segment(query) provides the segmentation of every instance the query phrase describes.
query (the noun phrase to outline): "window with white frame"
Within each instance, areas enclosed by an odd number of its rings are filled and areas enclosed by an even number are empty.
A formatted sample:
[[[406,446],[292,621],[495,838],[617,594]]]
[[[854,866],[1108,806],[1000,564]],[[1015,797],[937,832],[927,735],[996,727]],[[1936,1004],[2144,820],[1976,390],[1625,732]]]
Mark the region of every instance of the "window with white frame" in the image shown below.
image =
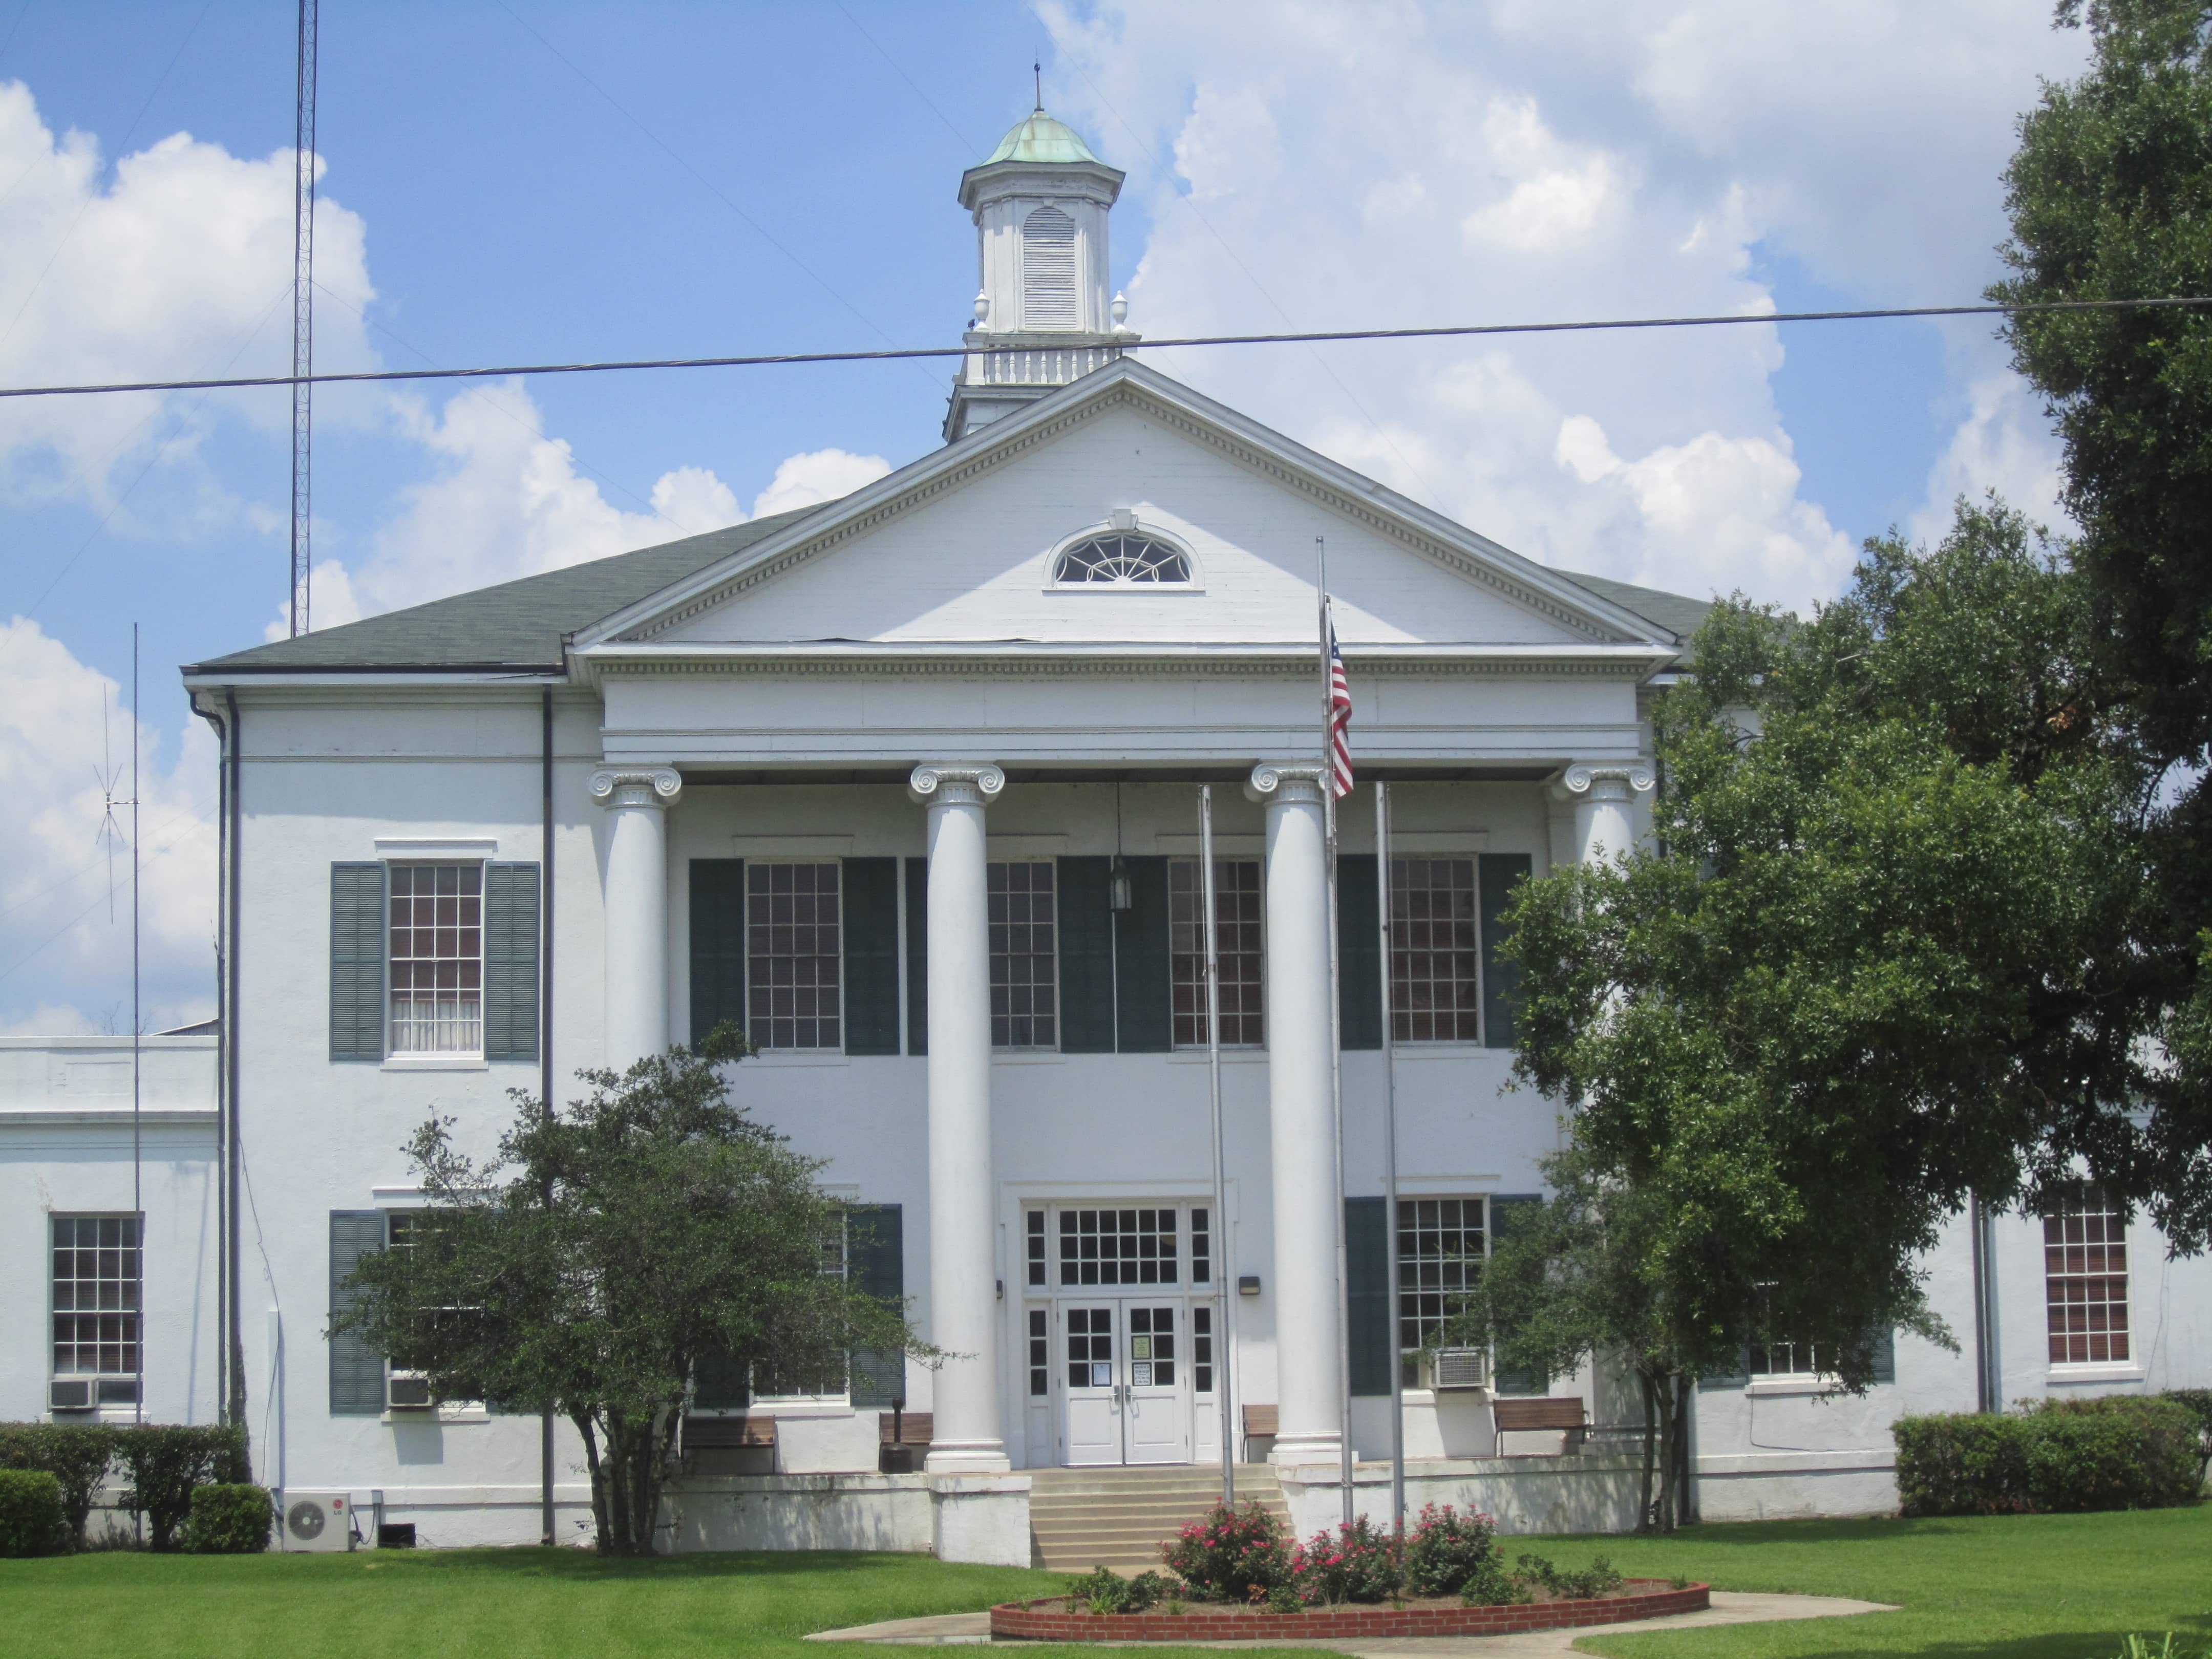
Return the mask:
[[[1055,864],[1049,860],[990,863],[988,872],[992,1041],[994,1047],[1008,1048],[1054,1048],[1057,1047],[1057,984]]]
[[[748,861],[744,867],[746,884],[748,1036],[762,1048],[787,1050],[839,1050],[842,1047],[842,866],[836,862],[783,863]]]
[[[2131,1357],[2125,1233],[2128,1214],[2095,1187],[2082,1187],[2044,1218],[2049,1360],[2053,1364],[2127,1363]]]
[[[478,862],[430,864],[392,864],[388,872],[390,923],[388,957],[391,989],[390,1050],[393,1054],[477,1053],[482,1051],[483,867]]]
[[[1753,1377],[1814,1377],[1826,1375],[1816,1345],[1790,1340],[1776,1340],[1749,1343],[1747,1351],[1747,1372]]]
[[[1263,960],[1261,865],[1259,860],[1219,858],[1215,860],[1215,910],[1219,963],[1221,1041],[1224,1047],[1259,1047],[1264,1043],[1262,1008]],[[1175,859],[1169,863],[1173,1042],[1179,1048],[1204,1047],[1207,1041],[1205,975],[1205,910],[1201,867],[1197,859]]]
[[[1117,1208],[1065,1208],[1058,1211],[1060,1282],[1062,1286],[1130,1285],[1174,1285],[1179,1280],[1178,1212],[1174,1206]]]
[[[94,1403],[130,1405],[138,1401],[143,1273],[140,1218],[126,1215],[52,1216],[52,1364],[54,1376],[93,1380]]]
[[[1418,1386],[1419,1356],[1463,1310],[1486,1257],[1486,1200],[1476,1197],[1400,1200],[1396,1233],[1399,1279],[1399,1335],[1401,1385]]]
[[[1480,949],[1475,860],[1472,857],[1393,858],[1391,871],[1391,1004],[1394,1041],[1410,1042],[1480,1042]]]
[[[1146,587],[1190,583],[1192,569],[1188,554],[1161,537],[1132,531],[1115,531],[1089,537],[1061,551],[1054,562],[1053,581],[1059,585],[1087,586],[1099,585]]]
[[[823,1358],[818,1364],[759,1364],[753,1368],[752,1389],[755,1398],[762,1401],[809,1401],[844,1399],[848,1392],[849,1355],[841,1352]],[[842,1216],[822,1243],[818,1272],[824,1277],[842,1280],[849,1275],[845,1223]]]

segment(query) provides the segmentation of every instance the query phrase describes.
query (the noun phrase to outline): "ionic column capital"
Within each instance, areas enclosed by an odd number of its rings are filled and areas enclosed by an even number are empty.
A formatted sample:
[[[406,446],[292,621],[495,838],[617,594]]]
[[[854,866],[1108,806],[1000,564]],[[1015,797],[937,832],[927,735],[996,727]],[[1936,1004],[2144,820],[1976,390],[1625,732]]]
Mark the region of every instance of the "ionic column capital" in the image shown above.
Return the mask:
[[[909,799],[920,805],[987,805],[1006,787],[1004,771],[992,763],[951,763],[917,764],[908,780]]]
[[[1565,798],[1625,802],[1655,787],[1656,775],[1649,762],[1639,760],[1626,763],[1577,763],[1567,768],[1559,782]]]
[[[1307,763],[1261,763],[1255,766],[1243,789],[1247,799],[1255,802],[1316,805],[1322,804],[1325,774],[1320,765]]]
[[[674,805],[681,794],[683,779],[674,768],[609,768],[594,771],[589,781],[588,789],[592,799],[609,808],[641,807],[666,808]]]

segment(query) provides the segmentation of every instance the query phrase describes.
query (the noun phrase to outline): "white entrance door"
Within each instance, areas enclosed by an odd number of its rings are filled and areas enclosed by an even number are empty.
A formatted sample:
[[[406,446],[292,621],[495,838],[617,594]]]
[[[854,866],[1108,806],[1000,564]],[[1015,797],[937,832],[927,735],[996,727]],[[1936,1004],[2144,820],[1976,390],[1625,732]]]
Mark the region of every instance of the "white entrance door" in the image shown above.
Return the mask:
[[[1189,1461],[1189,1376],[1183,1302],[1130,1299],[1065,1304],[1060,1311],[1066,1426],[1064,1462],[1070,1466],[1184,1462]]]

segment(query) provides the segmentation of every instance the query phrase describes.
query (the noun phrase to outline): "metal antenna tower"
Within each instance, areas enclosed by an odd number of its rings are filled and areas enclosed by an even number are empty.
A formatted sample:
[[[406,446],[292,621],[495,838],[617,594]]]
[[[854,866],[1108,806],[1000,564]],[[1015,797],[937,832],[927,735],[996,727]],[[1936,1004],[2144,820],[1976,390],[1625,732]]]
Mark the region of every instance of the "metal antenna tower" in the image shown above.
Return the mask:
[[[290,561],[290,635],[295,637],[309,630],[311,571],[310,533],[312,386],[306,378],[313,374],[312,311],[317,64],[318,0],[299,0],[295,125],[295,240],[294,368],[292,426],[292,482]]]

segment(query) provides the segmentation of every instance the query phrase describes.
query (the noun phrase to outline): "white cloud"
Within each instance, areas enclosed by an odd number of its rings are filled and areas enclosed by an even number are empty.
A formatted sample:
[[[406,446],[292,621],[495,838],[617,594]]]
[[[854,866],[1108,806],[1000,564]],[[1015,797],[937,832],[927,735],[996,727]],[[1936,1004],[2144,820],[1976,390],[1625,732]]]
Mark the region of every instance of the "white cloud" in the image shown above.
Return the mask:
[[[842,496],[887,474],[892,469],[882,456],[856,454],[834,447],[794,454],[780,464],[769,486],[755,498],[751,516],[757,518],[793,510]]]
[[[295,167],[289,150],[252,161],[179,131],[105,168],[95,138],[75,131],[57,138],[21,82],[0,83],[0,179],[14,182],[0,197],[0,381],[17,385],[195,378],[289,370]],[[191,534],[258,518],[200,459],[206,434],[222,414],[272,426],[289,417],[281,392],[200,395],[153,394],[10,400],[0,405],[0,501],[81,501],[105,513],[118,500],[117,473],[148,474],[113,525],[138,533]],[[358,311],[371,301],[362,221],[325,194],[316,204],[316,277],[339,301],[318,311],[318,367],[337,369],[371,363]]]
[[[113,772],[112,794],[128,798],[131,742],[139,744],[144,1006],[149,1030],[205,1017],[214,1011],[213,942],[216,915],[215,742],[201,722],[193,721],[169,764],[162,765],[157,732],[136,724],[114,682],[78,660],[64,644],[20,617],[0,627],[0,789],[15,805],[0,823],[0,1029],[129,1030],[130,968],[128,839],[117,841],[113,861],[114,919],[109,918],[110,862],[101,837],[110,791],[100,771],[104,752]],[[118,810],[118,835],[128,837],[128,809]]]
[[[2060,534],[2071,534],[2075,527],[2059,499],[2063,485],[2060,450],[2039,399],[2014,374],[2001,372],[1985,372],[1967,388],[1968,411],[1930,470],[1924,503],[1911,517],[1906,528],[1912,538],[1933,544],[1952,527],[1954,502],[1962,495],[1977,501],[1991,488],[2033,520]]]
[[[1243,331],[1261,321],[1305,328],[1772,311],[1774,256],[1792,256],[1814,283],[1891,302],[1972,297],[1992,276],[2003,224],[1997,178],[2039,75],[2070,73],[2082,43],[2003,0],[1788,8],[1739,0],[1491,0],[1489,4],[1299,3],[1266,9],[1157,0],[1037,0],[1061,64],[1048,100],[1130,176],[1117,230],[1151,219],[1130,291],[1133,325],[1153,335]],[[1154,355],[1148,362],[1533,556],[1564,566],[1698,592],[1734,587],[1800,605],[1847,580],[1853,554],[1804,485],[1772,387],[1788,340],[1772,326],[1678,332]],[[1978,386],[1946,459],[1954,471],[2032,474],[2033,417],[2016,392],[1984,398],[1982,375],[2016,386],[1984,350],[1953,353],[1954,392]]]

